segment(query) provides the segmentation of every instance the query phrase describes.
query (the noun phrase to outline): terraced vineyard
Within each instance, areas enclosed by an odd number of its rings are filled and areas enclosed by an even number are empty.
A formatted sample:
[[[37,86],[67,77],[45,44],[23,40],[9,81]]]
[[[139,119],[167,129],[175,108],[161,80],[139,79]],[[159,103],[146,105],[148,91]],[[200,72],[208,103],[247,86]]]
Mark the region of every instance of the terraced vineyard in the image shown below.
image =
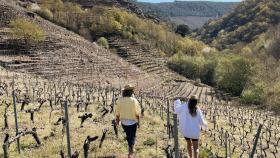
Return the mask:
[[[25,17],[37,23],[48,33],[45,41],[39,45],[34,46],[28,49],[29,50],[20,48],[16,50],[13,48],[11,40],[8,34],[10,29],[6,26],[1,26],[0,41],[1,65],[10,70],[16,70],[20,72],[26,72],[39,75],[49,79],[60,78],[72,78],[77,81],[77,80],[85,82],[94,80],[101,81],[105,78],[113,77],[115,79],[127,79],[131,78],[136,79],[141,76],[145,76],[144,72],[139,70],[135,67],[122,60],[108,51],[99,47],[96,45],[91,43],[79,36],[75,34],[38,17],[27,17]],[[5,4],[1,4],[1,9],[8,13],[17,12],[15,9]],[[24,15],[25,12],[21,10],[19,16]],[[118,82],[113,80],[110,82]]]
[[[166,66],[167,58],[160,56],[160,55],[159,51],[155,49],[151,49],[148,44],[133,42],[129,40],[123,40],[119,38],[114,38],[114,37],[108,40],[111,49],[116,49],[118,55],[126,60],[131,63],[137,66],[141,69],[149,73],[155,74],[165,79],[171,79],[176,80],[176,79],[185,81],[187,80],[183,77],[172,71]]]

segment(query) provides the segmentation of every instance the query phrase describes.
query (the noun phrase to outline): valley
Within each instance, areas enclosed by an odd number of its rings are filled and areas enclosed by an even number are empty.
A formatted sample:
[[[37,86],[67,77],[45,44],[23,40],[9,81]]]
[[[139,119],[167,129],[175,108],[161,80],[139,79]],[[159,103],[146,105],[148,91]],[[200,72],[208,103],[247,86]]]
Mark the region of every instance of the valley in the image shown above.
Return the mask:
[[[229,14],[205,24],[201,29],[185,37],[177,34],[171,29],[169,24],[139,9],[135,3],[127,1],[95,1],[91,7],[85,2],[41,0],[38,6],[40,10],[33,10],[28,7],[32,2],[0,0],[0,135],[2,148],[0,157],[68,157],[75,158],[79,157],[122,158],[127,157],[127,145],[121,127],[115,125],[114,109],[117,99],[121,97],[123,87],[127,84],[135,85],[135,96],[140,103],[142,115],[135,148],[135,158],[188,157],[186,142],[176,126],[178,122],[174,113],[173,98],[180,96],[189,97],[195,95],[199,100],[199,106],[202,110],[208,123],[208,129],[202,131],[200,146],[200,158],[237,157],[278,158],[280,154],[280,119],[278,113],[279,107],[277,85],[279,76],[277,55],[276,42],[272,41],[265,48],[253,49],[255,42],[262,47],[261,41],[267,42],[270,34],[276,34],[272,30],[256,36],[257,40],[229,50],[219,48],[225,40],[222,36],[212,37],[207,36],[218,23],[226,23],[221,21],[234,13]],[[261,60],[265,53],[264,67],[257,67],[254,63]],[[220,17],[227,12],[222,7],[220,11],[215,11]],[[237,9],[250,4],[249,0],[240,5]],[[265,97],[271,98],[269,106]],[[253,52],[262,52],[255,57]],[[268,50],[274,53],[268,56]],[[218,25],[215,32],[222,27]]]

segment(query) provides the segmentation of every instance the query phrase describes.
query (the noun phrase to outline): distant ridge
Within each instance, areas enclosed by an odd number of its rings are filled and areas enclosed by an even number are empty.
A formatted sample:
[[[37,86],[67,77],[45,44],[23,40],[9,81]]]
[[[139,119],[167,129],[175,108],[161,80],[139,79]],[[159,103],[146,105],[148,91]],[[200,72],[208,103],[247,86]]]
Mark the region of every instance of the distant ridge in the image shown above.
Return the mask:
[[[193,28],[197,28],[200,27],[206,22],[210,19],[214,19],[223,16],[223,15],[231,12],[238,4],[239,3],[233,2],[220,2],[200,1],[177,1],[173,2],[167,2],[155,3],[139,2],[138,5],[143,11],[145,13],[147,13],[156,15],[160,17],[164,17],[176,23],[177,24],[186,24]]]
[[[249,43],[256,39],[257,36],[267,31],[271,27],[279,24],[280,20],[280,0],[257,0],[259,1],[251,0],[246,0],[239,5],[233,12],[222,18],[212,21],[204,26],[198,33],[198,38],[202,40],[206,43],[216,47],[220,49],[224,49],[241,42],[245,43]]]

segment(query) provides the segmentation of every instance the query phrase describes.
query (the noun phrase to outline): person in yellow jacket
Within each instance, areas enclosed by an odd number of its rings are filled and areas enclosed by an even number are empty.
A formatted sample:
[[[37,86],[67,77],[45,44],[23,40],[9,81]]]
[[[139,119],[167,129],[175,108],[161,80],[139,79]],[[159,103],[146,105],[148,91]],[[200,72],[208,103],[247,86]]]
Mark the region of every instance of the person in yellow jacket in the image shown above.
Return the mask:
[[[121,122],[123,128],[125,133],[126,133],[126,137],[128,144],[129,148],[129,152],[128,157],[130,158],[133,156],[135,140],[136,136],[137,126],[140,127],[140,114],[141,110],[139,104],[139,103],[136,98],[133,97],[134,89],[135,88],[131,85],[126,85],[122,93],[122,97],[117,100],[115,109],[116,121],[117,125]]]

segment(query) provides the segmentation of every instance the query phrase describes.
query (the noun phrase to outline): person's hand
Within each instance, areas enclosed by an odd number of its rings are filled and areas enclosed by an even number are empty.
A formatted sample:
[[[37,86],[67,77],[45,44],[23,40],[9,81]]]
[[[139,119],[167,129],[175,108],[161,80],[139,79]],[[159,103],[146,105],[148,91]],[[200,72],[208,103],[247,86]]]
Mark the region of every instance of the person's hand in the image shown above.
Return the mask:
[[[137,127],[140,128],[140,123],[137,123]]]

